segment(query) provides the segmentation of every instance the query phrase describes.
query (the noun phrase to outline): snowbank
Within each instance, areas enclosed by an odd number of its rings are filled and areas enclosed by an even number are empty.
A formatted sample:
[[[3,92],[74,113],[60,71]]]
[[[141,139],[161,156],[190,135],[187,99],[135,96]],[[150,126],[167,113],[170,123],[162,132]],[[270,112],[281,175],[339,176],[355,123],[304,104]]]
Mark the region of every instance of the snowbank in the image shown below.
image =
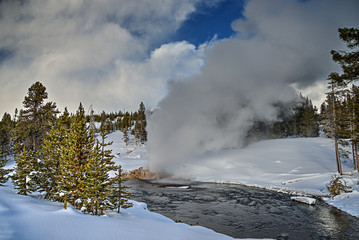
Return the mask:
[[[134,202],[134,207],[124,210],[119,214],[113,212],[103,217],[93,216],[84,214],[70,207],[64,210],[61,203],[56,203],[34,197],[18,195],[9,187],[0,187],[0,240],[7,240],[14,239],[19,240],[25,239],[28,240],[39,240],[43,239],[60,240],[66,239],[70,240],[74,239],[79,240],[96,240],[101,239],[108,240],[113,239],[152,240],[180,240],[185,239],[202,240],[225,240],[234,238],[217,233],[212,230],[198,226],[191,226],[181,223],[177,223],[159,214],[153,213],[147,210],[146,204],[142,203]]]

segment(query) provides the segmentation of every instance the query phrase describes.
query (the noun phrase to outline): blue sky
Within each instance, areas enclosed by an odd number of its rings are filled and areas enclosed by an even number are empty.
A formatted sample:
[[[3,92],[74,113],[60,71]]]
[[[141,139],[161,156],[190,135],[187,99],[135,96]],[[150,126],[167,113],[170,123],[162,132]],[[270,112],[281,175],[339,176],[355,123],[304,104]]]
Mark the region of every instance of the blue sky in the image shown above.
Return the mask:
[[[259,0],[150,0],[108,0],[100,1],[92,0],[84,1],[64,0],[60,1],[31,0],[27,1],[0,1],[0,81],[2,86],[0,90],[0,114],[7,112],[13,113],[15,108],[21,109],[23,100],[29,87],[36,81],[42,82],[47,88],[50,101],[55,101],[61,111],[66,105],[70,111],[75,111],[81,101],[85,107],[92,105],[96,111],[136,110],[142,100],[150,108],[156,108],[161,100],[168,94],[176,83],[198,81],[206,72],[209,65],[214,69],[223,63],[227,63],[224,70],[219,70],[217,78],[226,81],[233,75],[238,79],[247,79],[250,72],[265,76],[267,82],[275,82],[277,78],[285,78],[287,83],[301,88],[302,91],[319,101],[325,88],[325,78],[333,68],[329,53],[331,49],[340,49],[342,45],[337,36],[337,28],[341,26],[355,26],[359,21],[357,11],[359,1],[321,0],[298,1],[294,0],[275,0],[271,1]],[[254,77],[251,81],[261,85]],[[216,83],[219,89],[223,87]],[[241,80],[235,80],[242,84]]]
[[[197,6],[197,10],[189,15],[187,20],[182,23],[181,27],[177,30],[173,40],[185,40],[196,45],[199,45],[205,42],[209,41],[216,36],[219,39],[228,38],[232,36],[235,32],[231,27],[231,23],[236,20],[243,17],[244,6],[246,1],[240,0],[226,0],[215,6],[209,6],[203,3],[199,3]]]

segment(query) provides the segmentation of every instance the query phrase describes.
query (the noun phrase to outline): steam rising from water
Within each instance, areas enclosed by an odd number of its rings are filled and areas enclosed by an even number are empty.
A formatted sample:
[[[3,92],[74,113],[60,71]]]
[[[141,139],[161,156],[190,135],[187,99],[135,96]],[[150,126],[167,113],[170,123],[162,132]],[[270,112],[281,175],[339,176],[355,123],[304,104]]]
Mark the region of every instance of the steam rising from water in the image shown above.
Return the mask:
[[[319,79],[324,79],[333,67],[329,53],[330,49],[338,47],[337,28],[347,21],[352,20],[350,16],[357,15],[352,9],[354,2],[347,2],[348,5],[335,6],[336,1],[292,2],[280,1],[251,1],[246,8],[246,21],[236,21],[231,26],[239,33],[231,39],[216,42],[206,53],[206,63],[200,74],[184,82],[176,82],[172,84],[169,94],[160,102],[159,107],[150,118],[149,123],[150,170],[172,173],[188,158],[208,152],[243,146],[245,137],[254,120],[262,120],[271,121],[276,119],[276,110],[272,103],[291,101],[296,94],[292,86],[309,86]],[[330,18],[337,9],[346,11],[347,17],[337,18]]]

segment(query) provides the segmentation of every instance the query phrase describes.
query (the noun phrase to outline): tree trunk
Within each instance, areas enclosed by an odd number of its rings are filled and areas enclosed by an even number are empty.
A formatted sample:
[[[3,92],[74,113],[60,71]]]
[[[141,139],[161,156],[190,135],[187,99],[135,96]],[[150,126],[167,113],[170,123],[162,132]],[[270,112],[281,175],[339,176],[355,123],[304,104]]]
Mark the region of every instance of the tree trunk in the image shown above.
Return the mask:
[[[334,138],[335,144],[335,151],[336,155],[337,169],[340,175],[342,175],[342,169],[341,165],[339,152],[338,149],[338,143],[336,137]]]
[[[338,147],[337,134],[337,128],[336,115],[335,106],[334,89],[334,83],[332,83],[332,103],[332,111],[333,115],[334,129],[333,127],[334,132],[333,136],[335,144],[335,150],[337,166],[337,169],[340,175],[342,175],[342,170],[340,158]]]
[[[352,142],[352,151],[353,161],[353,165],[354,171],[356,168],[356,163],[355,150],[355,146],[354,148],[355,143]]]
[[[359,173],[359,167],[358,152],[357,143],[354,144],[355,152],[355,156],[356,162],[357,170]]]

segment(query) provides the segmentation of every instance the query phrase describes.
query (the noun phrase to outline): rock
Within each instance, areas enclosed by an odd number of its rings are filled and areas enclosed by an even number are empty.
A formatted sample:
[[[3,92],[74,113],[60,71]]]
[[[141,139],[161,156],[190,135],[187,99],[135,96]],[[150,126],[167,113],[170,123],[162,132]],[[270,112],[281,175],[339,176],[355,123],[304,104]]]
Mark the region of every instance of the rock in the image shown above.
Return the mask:
[[[148,170],[144,169],[141,167],[137,169],[135,169],[133,170],[128,173],[126,173],[124,174],[127,179],[132,179],[149,180],[153,180],[158,179],[160,178],[158,174],[151,172]]]

